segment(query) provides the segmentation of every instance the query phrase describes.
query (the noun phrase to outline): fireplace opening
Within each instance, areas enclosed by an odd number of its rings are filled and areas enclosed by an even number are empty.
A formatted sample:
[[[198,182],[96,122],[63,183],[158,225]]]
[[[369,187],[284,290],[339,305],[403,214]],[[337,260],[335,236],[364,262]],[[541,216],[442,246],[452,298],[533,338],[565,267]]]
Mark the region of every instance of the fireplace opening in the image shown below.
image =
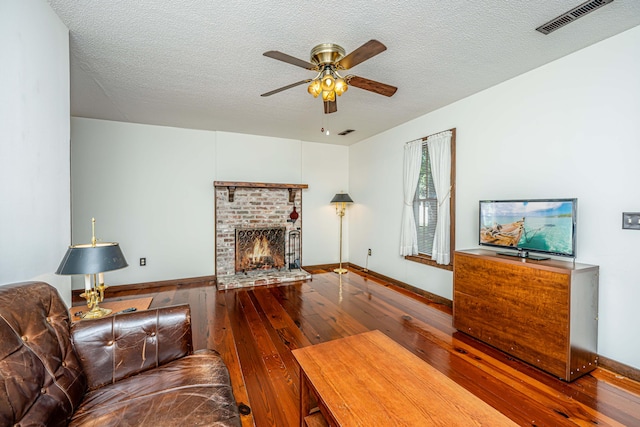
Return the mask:
[[[235,269],[236,273],[241,272],[245,273],[250,271],[280,269],[285,267],[285,227],[280,228],[244,229],[236,229],[235,260]]]

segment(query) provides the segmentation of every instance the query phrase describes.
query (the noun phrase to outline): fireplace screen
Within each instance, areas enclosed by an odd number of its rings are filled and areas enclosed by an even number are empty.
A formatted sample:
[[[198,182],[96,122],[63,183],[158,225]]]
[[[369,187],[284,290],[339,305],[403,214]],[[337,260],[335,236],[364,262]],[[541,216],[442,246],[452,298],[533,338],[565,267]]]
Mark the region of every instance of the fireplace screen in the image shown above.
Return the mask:
[[[279,269],[285,267],[285,228],[269,228],[265,229],[236,229],[235,262],[235,272],[245,272],[255,270],[262,270]]]

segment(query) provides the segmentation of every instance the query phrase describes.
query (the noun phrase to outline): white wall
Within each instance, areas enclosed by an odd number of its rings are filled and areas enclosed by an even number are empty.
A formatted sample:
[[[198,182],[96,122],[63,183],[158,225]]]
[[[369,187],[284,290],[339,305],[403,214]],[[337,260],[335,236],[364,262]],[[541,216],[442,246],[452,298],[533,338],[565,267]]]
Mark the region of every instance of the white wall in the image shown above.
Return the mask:
[[[283,139],[219,132],[203,131],[78,118],[71,120],[72,132],[72,175],[73,243],[88,243],[91,237],[91,218],[96,217],[96,236],[105,241],[118,241],[130,266],[107,274],[106,283],[112,285],[215,275],[214,226],[214,181],[236,181],[308,184],[309,188],[303,191],[303,264],[308,265],[325,262],[333,257],[337,260],[337,225],[334,211],[322,216],[334,193],[346,188],[348,181],[348,148]],[[319,235],[326,239],[335,235],[335,246],[317,245],[313,238]],[[340,171],[327,180],[324,172],[327,168]],[[147,257],[147,266],[139,267],[140,257]],[[75,278],[74,288],[82,287],[80,280]]]
[[[72,118],[72,193],[73,243],[88,243],[91,239],[91,217],[96,218],[96,237],[101,240],[118,242],[129,264],[128,268],[106,273],[106,283],[112,285],[203,276],[213,274],[213,194],[215,142],[215,133],[211,132],[88,119]],[[138,260],[146,257],[147,267],[141,267]],[[78,278],[74,278],[74,288],[81,287]]]
[[[68,31],[44,0],[2,0],[0,6],[0,105],[0,284],[31,280],[43,280],[57,287],[66,303],[70,302],[70,281],[68,277],[54,275],[70,241],[69,126],[69,56]]]
[[[215,164],[216,180],[223,181],[265,182],[274,183],[301,183],[301,146],[300,141],[296,140],[223,132],[216,132],[217,137],[216,160]]]
[[[457,194],[456,249],[477,248],[477,206],[480,199],[578,197],[577,262],[600,265],[599,330],[599,354],[640,369],[640,342],[626,333],[640,328],[640,311],[636,308],[640,297],[640,268],[635,251],[640,243],[640,232],[621,230],[621,212],[640,211],[640,200],[633,184],[640,181],[640,119],[640,26],[355,145],[350,150],[350,182],[353,199],[362,202],[349,220],[352,261],[361,265],[367,248],[374,250],[368,268],[447,298],[452,298],[452,273],[404,260],[398,254],[402,184],[402,148],[404,142],[451,128],[457,128]]]
[[[302,146],[302,181],[309,184],[309,189],[303,193],[303,265],[315,265],[339,262],[339,218],[336,214],[335,207],[329,203],[336,193],[349,192],[348,179],[349,174],[348,169],[349,152],[347,147],[309,142],[304,142]],[[348,239],[349,231],[347,218],[351,213],[349,208],[343,222],[343,261],[349,261],[349,250]]]

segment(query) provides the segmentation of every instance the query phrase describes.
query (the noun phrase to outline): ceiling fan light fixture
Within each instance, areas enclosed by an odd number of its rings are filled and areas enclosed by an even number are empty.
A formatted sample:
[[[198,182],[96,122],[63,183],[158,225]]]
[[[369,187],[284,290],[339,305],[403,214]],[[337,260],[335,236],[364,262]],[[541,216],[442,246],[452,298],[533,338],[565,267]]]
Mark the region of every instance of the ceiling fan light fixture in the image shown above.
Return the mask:
[[[345,92],[348,90],[348,86],[346,82],[343,78],[338,78],[335,82],[334,90],[337,95],[340,96]]]
[[[313,80],[308,87],[308,91],[315,99],[319,96],[322,91],[321,84],[319,80]]]
[[[323,76],[322,81],[322,90],[327,91],[333,91],[333,90],[335,86],[335,80],[334,78],[329,71]]]
[[[322,95],[323,101],[335,101],[335,91],[322,91]]]

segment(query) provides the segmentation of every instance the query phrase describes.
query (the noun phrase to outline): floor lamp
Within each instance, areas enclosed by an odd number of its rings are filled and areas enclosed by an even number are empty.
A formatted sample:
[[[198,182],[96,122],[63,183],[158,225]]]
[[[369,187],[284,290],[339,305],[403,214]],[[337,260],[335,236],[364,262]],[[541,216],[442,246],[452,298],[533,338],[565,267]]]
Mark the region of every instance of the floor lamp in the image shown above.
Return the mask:
[[[336,214],[340,216],[340,231],[339,238],[340,242],[339,251],[339,268],[333,270],[339,274],[345,274],[349,270],[342,268],[342,240],[343,218],[345,214],[346,208],[346,203],[353,203],[353,201],[347,193],[337,193],[333,198],[330,203],[335,203],[336,210]]]

